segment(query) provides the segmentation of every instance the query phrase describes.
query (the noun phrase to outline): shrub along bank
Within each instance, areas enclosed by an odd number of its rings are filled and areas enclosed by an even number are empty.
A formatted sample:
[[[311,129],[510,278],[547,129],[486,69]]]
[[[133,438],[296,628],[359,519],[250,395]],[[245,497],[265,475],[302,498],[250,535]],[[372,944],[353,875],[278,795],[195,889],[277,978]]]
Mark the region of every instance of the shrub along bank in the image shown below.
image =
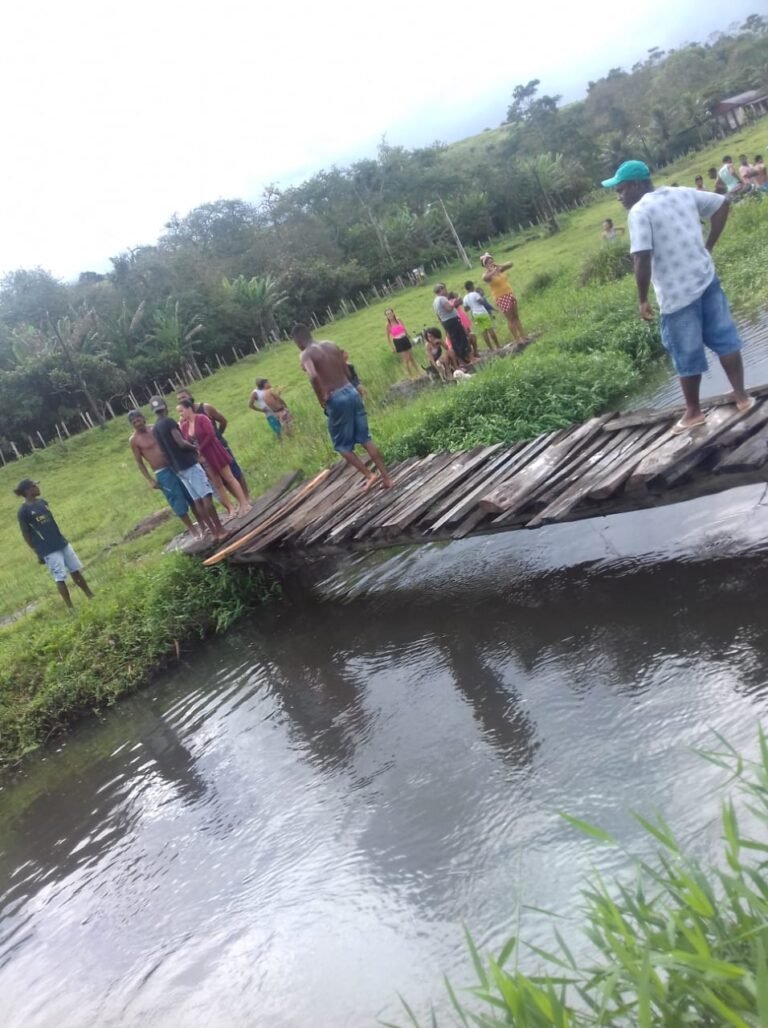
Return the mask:
[[[176,553],[138,565],[119,576],[112,589],[78,610],[78,615],[48,620],[38,616],[29,620],[22,631],[5,632],[0,657],[0,764],[16,759],[84,714],[107,704],[142,685],[180,653],[182,646],[213,632],[223,632],[250,607],[263,602],[278,589],[263,572],[235,573],[223,566],[212,572]]]

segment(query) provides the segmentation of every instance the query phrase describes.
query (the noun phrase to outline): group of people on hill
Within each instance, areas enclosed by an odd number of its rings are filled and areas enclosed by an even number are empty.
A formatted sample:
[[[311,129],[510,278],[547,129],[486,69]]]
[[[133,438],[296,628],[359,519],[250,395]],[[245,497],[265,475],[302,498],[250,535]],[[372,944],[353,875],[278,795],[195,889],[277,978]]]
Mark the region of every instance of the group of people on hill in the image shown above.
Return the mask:
[[[433,312],[437,321],[436,326],[424,328],[420,335],[412,339],[402,319],[389,307],[385,312],[385,336],[394,353],[399,356],[408,377],[417,378],[423,374],[414,357],[414,347],[418,339],[423,345],[428,366],[443,380],[462,373],[464,369],[479,359],[478,340],[480,335],[489,351],[501,349],[494,322],[498,310],[506,320],[513,341],[520,343],[528,340],[519,318],[517,301],[506,273],[512,266],[511,262],[500,264],[487,252],[479,258],[483,271],[482,279],[489,287],[493,303],[487,299],[483,286],[468,280],[464,282],[464,296],[449,291],[445,283],[438,283],[434,288]]]
[[[726,196],[733,200],[746,195],[768,191],[768,177],[762,155],[756,155],[751,163],[746,154],[740,154],[737,167],[731,155],[724,155],[722,166],[718,169],[712,166],[708,171],[708,178],[713,184],[712,188],[715,193]],[[704,181],[702,175],[696,175],[694,184],[698,191],[704,190]]]

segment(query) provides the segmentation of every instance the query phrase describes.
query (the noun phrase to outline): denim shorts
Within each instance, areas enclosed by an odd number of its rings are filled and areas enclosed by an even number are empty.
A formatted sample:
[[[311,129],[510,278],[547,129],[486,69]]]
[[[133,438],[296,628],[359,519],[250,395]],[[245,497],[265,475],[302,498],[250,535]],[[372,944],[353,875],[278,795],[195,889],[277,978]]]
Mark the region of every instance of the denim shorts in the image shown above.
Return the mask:
[[[352,384],[333,390],[326,400],[325,411],[329,432],[334,449],[340,453],[353,451],[356,444],[364,444],[371,440],[366,413],[358,391]]]
[[[199,500],[211,495],[213,491],[212,487],[201,465],[197,463],[186,469],[179,469],[178,475],[186,490],[193,501]]]
[[[43,558],[46,566],[50,572],[55,582],[65,582],[68,574],[82,570],[82,565],[77,556],[72,546],[69,544],[62,549],[49,554]]]
[[[662,314],[660,320],[661,340],[668,352],[678,376],[685,377],[700,375],[707,371],[708,364],[705,350],[706,346],[719,357],[739,351],[743,344],[729,310],[728,303],[716,276],[700,297],[690,304],[671,314]]]
[[[187,495],[181,481],[176,473],[169,466],[155,471],[155,478],[169,506],[174,514],[179,517],[183,517],[188,513],[189,507]]]

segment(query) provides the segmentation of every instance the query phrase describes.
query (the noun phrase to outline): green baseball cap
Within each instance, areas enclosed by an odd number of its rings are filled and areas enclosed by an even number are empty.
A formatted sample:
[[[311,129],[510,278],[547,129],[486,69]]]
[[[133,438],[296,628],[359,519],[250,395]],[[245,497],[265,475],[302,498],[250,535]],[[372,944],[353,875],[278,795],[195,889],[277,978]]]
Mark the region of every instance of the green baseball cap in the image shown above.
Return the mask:
[[[623,182],[645,180],[651,177],[649,168],[644,162],[636,160],[630,160],[621,164],[612,178],[605,180],[601,183],[604,188],[612,188]]]

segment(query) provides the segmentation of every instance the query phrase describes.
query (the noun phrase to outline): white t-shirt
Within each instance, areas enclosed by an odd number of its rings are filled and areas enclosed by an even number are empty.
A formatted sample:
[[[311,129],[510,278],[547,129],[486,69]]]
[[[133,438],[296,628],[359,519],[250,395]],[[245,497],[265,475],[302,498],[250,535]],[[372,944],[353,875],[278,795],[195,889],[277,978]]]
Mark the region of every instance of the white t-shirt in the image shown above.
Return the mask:
[[[700,297],[713,280],[715,271],[711,256],[705,247],[702,232],[701,219],[711,217],[726,201],[722,195],[683,187],[660,187],[644,195],[630,210],[628,220],[631,253],[652,250],[652,281],[661,313],[671,314],[690,304]]]
[[[437,317],[442,322],[458,318],[458,315],[450,300],[446,297],[438,294],[433,301],[433,310]]]
[[[483,303],[480,295],[477,291],[473,291],[466,294],[463,300],[463,306],[469,309],[471,315],[483,315],[488,313],[486,308]]]

